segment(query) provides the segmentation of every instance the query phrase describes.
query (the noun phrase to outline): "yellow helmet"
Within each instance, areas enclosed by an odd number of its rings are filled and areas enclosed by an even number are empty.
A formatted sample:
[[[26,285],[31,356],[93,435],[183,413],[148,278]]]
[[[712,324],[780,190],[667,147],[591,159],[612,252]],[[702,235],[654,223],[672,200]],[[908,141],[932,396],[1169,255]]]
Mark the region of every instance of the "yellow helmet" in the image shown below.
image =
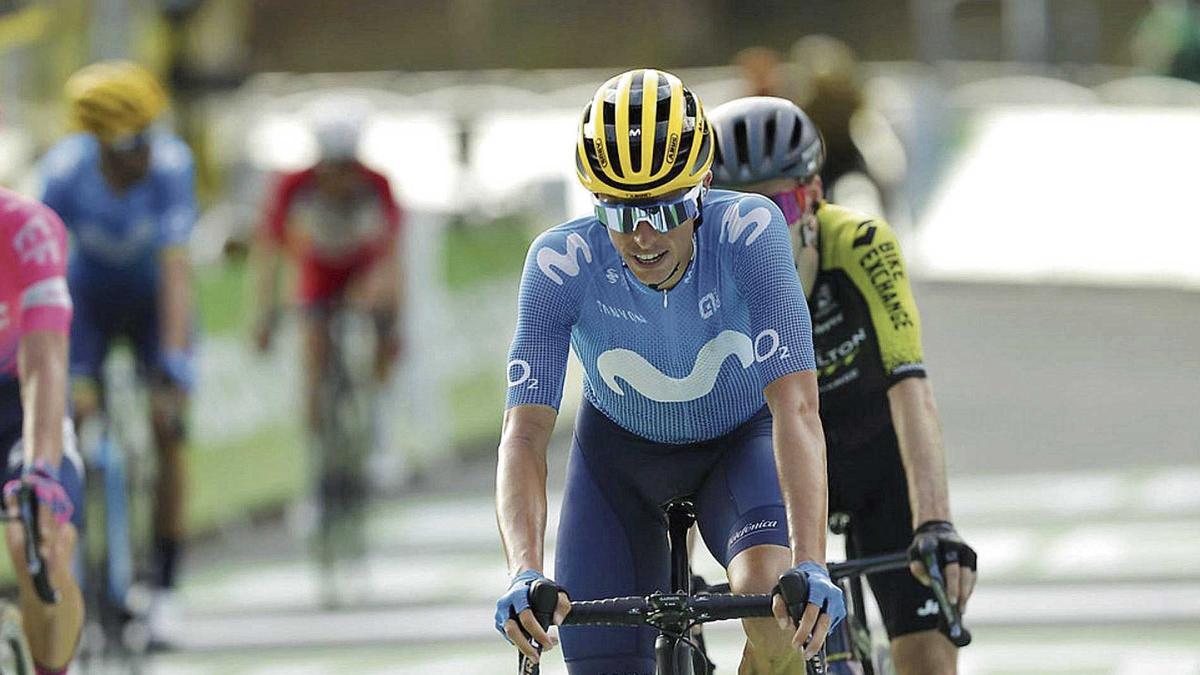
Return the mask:
[[[594,193],[620,199],[640,199],[657,197],[682,188],[690,188],[703,181],[712,163],[714,154],[713,133],[704,115],[700,100],[674,75],[655,69],[637,69],[613,77],[600,87],[584,111],[577,136],[576,168],[578,177],[585,188]],[[643,105],[643,98],[653,101],[651,105]]]
[[[66,82],[65,93],[69,106],[70,123],[74,129],[93,133],[102,141],[107,142],[125,135],[138,132],[150,124],[167,106],[167,96],[155,76],[142,66],[127,60],[109,60],[88,65],[74,73]]]

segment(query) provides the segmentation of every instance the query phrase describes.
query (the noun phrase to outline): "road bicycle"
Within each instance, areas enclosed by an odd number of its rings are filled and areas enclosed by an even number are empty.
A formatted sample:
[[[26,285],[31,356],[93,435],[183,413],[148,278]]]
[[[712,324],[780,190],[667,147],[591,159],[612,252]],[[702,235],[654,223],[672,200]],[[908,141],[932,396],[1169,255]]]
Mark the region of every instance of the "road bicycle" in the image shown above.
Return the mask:
[[[140,672],[142,656],[150,647],[147,613],[150,600],[149,568],[153,486],[156,464],[149,433],[144,423],[147,397],[136,376],[132,355],[119,351],[106,361],[101,408],[79,427],[80,447],[86,469],[83,507],[89,526],[82,547],[84,601],[87,609],[79,660],[84,671],[101,670],[114,662],[133,672]]]
[[[656,675],[706,675],[711,672],[711,666],[700,644],[691,635],[693,628],[712,621],[772,617],[772,596],[768,594],[693,593],[687,535],[695,520],[694,504],[688,498],[670,501],[664,508],[667,517],[672,593],[657,592],[646,597],[627,597],[573,602],[563,625],[651,626],[659,630],[655,643]],[[548,626],[557,600],[556,586],[536,581],[530,592],[531,607],[541,626]],[[797,618],[807,601],[808,589],[802,577],[789,575],[780,581],[792,617]],[[807,662],[807,674],[825,675],[824,656],[822,652]],[[538,665],[521,655],[517,671],[523,675],[538,675]]]
[[[329,348],[318,385],[318,417],[311,443],[310,481],[316,509],[316,524],[312,545],[323,579],[324,604],[331,607],[343,604],[339,581],[339,565],[362,562],[366,555],[365,513],[370,485],[365,465],[374,445],[376,393],[375,373],[376,330],[372,315],[339,302],[330,307],[327,324]]]
[[[692,637],[692,629],[710,621],[773,616],[771,594],[730,594],[728,583],[694,590],[686,535],[695,521],[694,505],[687,499],[672,501],[666,505],[672,593],[655,593],[649,596],[574,601],[563,625],[651,626],[659,630],[655,645],[656,675],[711,675],[715,668],[701,642]],[[875,672],[872,667],[861,578],[864,574],[907,568],[909,560],[907,551],[879,556],[854,559],[828,565],[830,576],[850,598],[847,619],[828,639],[821,653],[806,663],[807,675],[851,675]],[[969,644],[972,639],[957,610],[947,599],[944,577],[934,549],[925,549],[919,552],[928,569],[947,635],[959,647]],[[535,582],[530,592],[531,607],[541,626],[548,626],[557,601],[557,588],[549,583]],[[795,621],[807,602],[807,589],[800,577],[788,576],[780,581],[790,613]],[[538,665],[521,655],[517,671],[523,675],[538,675]],[[856,660],[863,668],[854,671]]]

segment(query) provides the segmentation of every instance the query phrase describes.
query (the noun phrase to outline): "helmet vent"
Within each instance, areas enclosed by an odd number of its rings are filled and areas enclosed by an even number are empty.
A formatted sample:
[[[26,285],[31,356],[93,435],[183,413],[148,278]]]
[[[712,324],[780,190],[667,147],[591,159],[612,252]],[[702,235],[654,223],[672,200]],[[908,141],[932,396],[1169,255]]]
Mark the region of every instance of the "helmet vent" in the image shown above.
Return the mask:
[[[735,148],[738,166],[749,164],[748,156],[749,152],[748,145],[748,134],[746,124],[744,120],[738,120],[734,126]]]
[[[767,154],[771,153],[775,145],[776,129],[776,119],[773,117],[769,117],[765,123],[765,150]]]

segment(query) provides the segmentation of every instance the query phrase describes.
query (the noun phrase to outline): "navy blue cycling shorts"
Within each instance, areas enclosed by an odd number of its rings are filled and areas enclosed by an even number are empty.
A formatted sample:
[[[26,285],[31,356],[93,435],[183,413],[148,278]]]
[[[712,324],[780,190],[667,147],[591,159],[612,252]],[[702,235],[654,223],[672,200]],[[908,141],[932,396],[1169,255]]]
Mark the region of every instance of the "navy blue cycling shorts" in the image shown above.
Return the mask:
[[[555,579],[575,601],[669,591],[670,576],[664,503],[688,495],[694,500],[700,532],[711,553],[723,566],[748,547],[764,544],[788,546],[787,523],[774,460],[771,417],[767,407],[727,435],[701,443],[678,445],[651,442],[620,427],[585,400],[580,407],[575,426],[557,540]],[[653,675],[655,630],[648,628],[608,627],[563,627],[560,633],[569,675]]]
[[[24,456],[22,438],[22,427],[23,417],[20,399],[19,382],[6,378],[0,380],[0,454],[0,458],[5,459],[2,483],[22,477]],[[83,532],[84,516],[84,489],[83,482],[84,470],[82,461],[77,451],[73,426],[69,419],[63,419],[63,459],[59,468],[59,481],[71,500],[74,508],[71,520],[79,532]]]
[[[130,342],[142,372],[149,372],[159,364],[160,334],[157,292],[128,296],[118,302],[104,294],[86,286],[72,276],[70,289],[74,303],[74,309],[70,337],[70,375],[100,381],[103,364],[114,339],[124,337]]]

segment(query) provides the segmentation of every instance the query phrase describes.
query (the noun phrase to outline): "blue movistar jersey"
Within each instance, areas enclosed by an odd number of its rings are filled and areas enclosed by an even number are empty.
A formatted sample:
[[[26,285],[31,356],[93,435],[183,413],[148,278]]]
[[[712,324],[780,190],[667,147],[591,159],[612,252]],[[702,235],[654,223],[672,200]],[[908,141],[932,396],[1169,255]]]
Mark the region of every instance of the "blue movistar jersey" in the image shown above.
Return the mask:
[[[687,443],[717,438],[748,420],[765,404],[763,387],[783,375],[815,368],[809,313],[795,268],[789,232],[778,208],[766,197],[712,189],[704,200],[701,225],[696,229],[695,254],[681,281],[669,291],[655,291],[642,284],[624,265],[605,228],[595,217],[585,217],[554,227],[536,238],[528,253],[522,279],[517,327],[509,355],[507,405],[538,404],[559,407],[568,351],[571,346],[585,368],[584,393],[589,401],[618,425],[646,439],[667,443]]]
[[[115,301],[132,296],[143,297],[157,292],[159,274],[158,255],[165,247],[186,245],[197,216],[192,155],[186,144],[171,133],[151,131],[150,166],[147,176],[124,192],[114,192],[101,173],[98,142],[91,134],[77,134],[67,137],[48,152],[42,163],[44,185],[41,199],[63,219],[74,240],[68,274],[71,287],[101,292]]]

